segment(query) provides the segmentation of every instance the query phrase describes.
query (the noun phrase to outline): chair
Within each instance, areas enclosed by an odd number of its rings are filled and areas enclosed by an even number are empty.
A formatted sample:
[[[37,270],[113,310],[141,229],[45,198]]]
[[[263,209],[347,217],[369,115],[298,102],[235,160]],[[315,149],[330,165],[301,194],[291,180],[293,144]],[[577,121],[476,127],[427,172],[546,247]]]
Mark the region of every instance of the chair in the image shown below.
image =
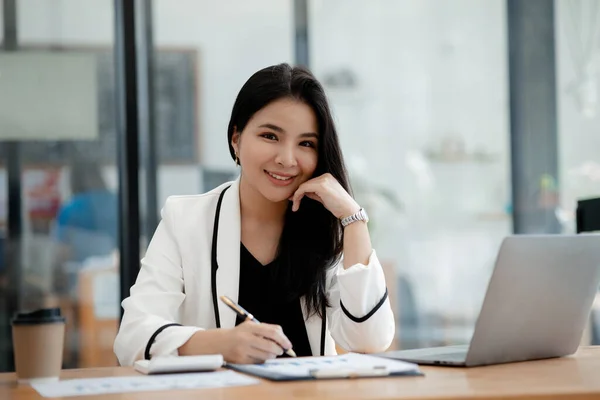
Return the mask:
[[[600,198],[594,198],[590,199],[582,199],[577,202],[576,217],[576,229],[577,233],[600,231]],[[591,345],[600,345],[600,309],[597,305],[592,307],[590,324],[591,328]]]

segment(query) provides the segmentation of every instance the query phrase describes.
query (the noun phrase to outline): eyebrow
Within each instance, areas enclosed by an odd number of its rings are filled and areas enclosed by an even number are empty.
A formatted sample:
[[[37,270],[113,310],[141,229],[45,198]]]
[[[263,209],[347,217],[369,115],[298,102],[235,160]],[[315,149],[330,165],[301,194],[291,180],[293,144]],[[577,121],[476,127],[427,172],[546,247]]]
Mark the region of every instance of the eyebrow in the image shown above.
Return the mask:
[[[261,128],[267,128],[283,134],[287,133],[284,129],[276,125],[268,123],[258,126]],[[303,138],[306,137],[311,137],[317,139],[318,139],[319,135],[317,133],[313,132],[306,132],[308,133],[303,133],[299,135],[299,136]]]

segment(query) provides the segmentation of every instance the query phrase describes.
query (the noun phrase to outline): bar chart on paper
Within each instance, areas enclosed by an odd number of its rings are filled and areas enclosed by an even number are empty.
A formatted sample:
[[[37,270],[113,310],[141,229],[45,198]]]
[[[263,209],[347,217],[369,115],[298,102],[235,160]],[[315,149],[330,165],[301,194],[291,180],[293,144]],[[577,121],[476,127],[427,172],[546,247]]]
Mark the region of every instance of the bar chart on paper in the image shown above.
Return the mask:
[[[239,364],[229,364],[228,367],[238,371],[273,380],[296,380],[313,379],[315,376],[315,372],[332,371],[347,371],[350,375],[353,371],[359,374],[367,372],[370,370],[380,370],[384,369],[390,375],[420,375],[419,367],[415,364],[367,355],[351,353],[340,356],[314,357],[285,358],[273,360],[269,360],[262,364],[245,365]]]

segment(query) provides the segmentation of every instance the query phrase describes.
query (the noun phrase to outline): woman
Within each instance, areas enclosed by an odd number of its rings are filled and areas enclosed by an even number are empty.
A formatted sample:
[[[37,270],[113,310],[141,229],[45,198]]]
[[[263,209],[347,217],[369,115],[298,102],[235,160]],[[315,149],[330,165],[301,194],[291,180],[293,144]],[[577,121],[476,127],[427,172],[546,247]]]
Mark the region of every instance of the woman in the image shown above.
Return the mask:
[[[129,297],[123,301],[124,314],[114,348],[121,365],[131,365],[135,360],[161,355],[222,354],[228,363],[258,363],[281,355],[291,347],[298,356],[335,355],[335,343],[348,350],[358,352],[383,352],[391,343],[395,330],[382,268],[370,243],[366,214],[351,196],[337,135],[323,88],[308,70],[281,64],[258,71],[243,86],[234,104],[228,129],[229,152],[241,170],[239,178],[202,195],[169,197],[162,211],[162,219],[149,246],[137,279]],[[233,312],[216,298],[225,294],[253,314],[261,323],[239,321]]]

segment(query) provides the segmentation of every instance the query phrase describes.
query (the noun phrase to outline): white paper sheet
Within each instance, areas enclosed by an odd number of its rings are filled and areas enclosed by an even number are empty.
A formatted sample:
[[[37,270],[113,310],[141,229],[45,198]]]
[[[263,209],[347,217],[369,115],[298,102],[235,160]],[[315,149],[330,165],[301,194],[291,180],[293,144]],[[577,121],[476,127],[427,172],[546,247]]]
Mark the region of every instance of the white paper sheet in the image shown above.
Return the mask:
[[[261,371],[271,372],[291,377],[307,377],[311,376],[311,371],[316,370],[361,370],[384,367],[392,373],[419,371],[419,367],[415,364],[401,361],[354,353],[349,353],[339,356],[313,357],[286,358],[269,360],[262,364],[242,366],[245,371],[258,373],[260,375]]]
[[[45,397],[63,397],[146,391],[213,388],[250,385],[259,383],[257,379],[240,374],[233,371],[219,371],[215,372],[195,373],[141,376],[113,377],[65,380],[52,383],[41,383],[32,385],[39,394]]]

